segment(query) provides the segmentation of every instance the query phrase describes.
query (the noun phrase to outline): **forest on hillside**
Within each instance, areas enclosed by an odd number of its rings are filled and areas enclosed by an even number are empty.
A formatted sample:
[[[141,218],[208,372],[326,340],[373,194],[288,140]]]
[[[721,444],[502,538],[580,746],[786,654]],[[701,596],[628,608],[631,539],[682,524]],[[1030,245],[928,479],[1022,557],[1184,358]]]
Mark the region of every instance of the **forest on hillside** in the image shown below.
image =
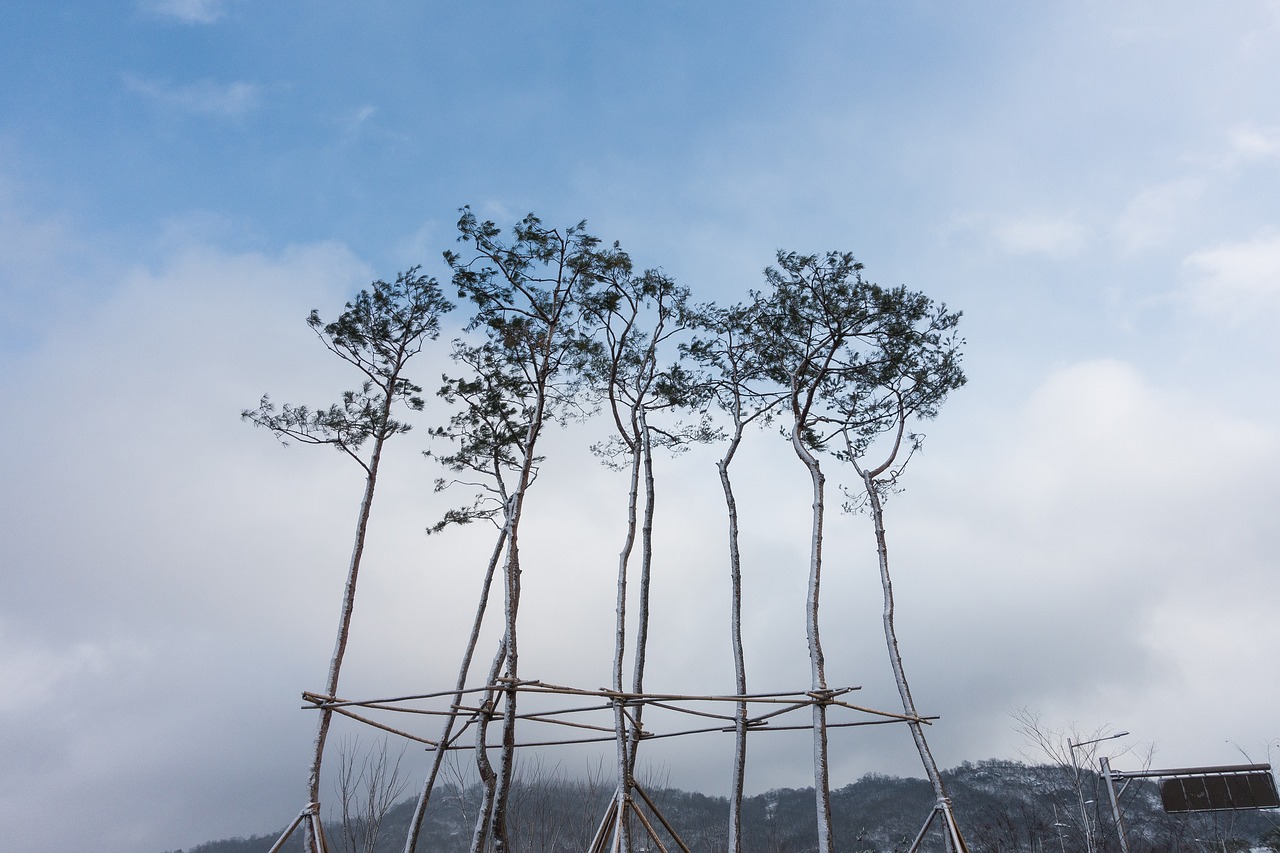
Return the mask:
[[[1120,849],[1106,804],[1105,782],[1096,774],[1084,771],[1079,791],[1070,768],[997,760],[963,764],[943,773],[971,853],[1088,853],[1090,839],[1097,853],[1112,853]],[[1280,815],[1272,810],[1165,815],[1155,785],[1134,783],[1122,801],[1131,853],[1202,851],[1280,850]],[[601,776],[577,778],[537,771],[525,775],[513,791],[511,835],[514,848],[529,853],[579,853],[587,849],[614,790],[612,780]],[[832,792],[834,834],[839,849],[851,853],[894,853],[907,850],[933,805],[931,785],[923,779],[872,774]],[[815,821],[812,789],[778,789],[744,799],[742,812],[743,848],[751,853],[800,853],[814,849]],[[649,793],[692,853],[719,853],[725,849],[727,799],[655,786]],[[420,845],[433,853],[461,853],[467,849],[481,794],[477,786],[443,785]],[[389,807],[372,833],[361,819],[346,826],[338,815],[325,822],[333,853],[394,853],[401,849],[414,807],[412,797]],[[266,853],[279,834],[215,841],[175,853]],[[294,836],[281,851],[301,852],[301,837]],[[941,851],[941,839],[929,838],[922,849]],[[1082,820],[1079,795],[1083,793],[1089,830]]]

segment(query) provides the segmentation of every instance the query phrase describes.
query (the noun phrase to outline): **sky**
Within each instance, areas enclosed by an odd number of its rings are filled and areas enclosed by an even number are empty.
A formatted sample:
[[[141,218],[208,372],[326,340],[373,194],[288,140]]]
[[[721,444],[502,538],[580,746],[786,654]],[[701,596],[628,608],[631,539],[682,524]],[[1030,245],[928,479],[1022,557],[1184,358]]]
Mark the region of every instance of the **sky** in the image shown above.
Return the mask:
[[[198,0],[0,4],[0,389],[8,403],[0,447],[0,837],[24,851],[161,851],[282,828],[301,809],[313,721],[299,693],[323,687],[362,480],[357,467],[330,451],[281,444],[238,418],[263,395],[315,406],[356,383],[305,327],[311,308],[333,317],[359,288],[416,264],[442,280],[460,206],[506,226],[532,211],[556,227],[578,223],[722,305],[744,298],[778,250],[854,252],[872,280],[915,288],[963,313],[967,385],[949,399],[887,508],[903,655],[941,764],[1031,754],[1012,716],[1024,708],[1056,732],[1132,733],[1112,750],[1117,769],[1153,748],[1156,767],[1263,761],[1278,750],[1280,426],[1275,377],[1280,358],[1280,2],[870,3],[481,3]],[[425,536],[449,500],[434,493],[427,429],[448,415],[434,400],[388,453],[342,688],[359,698],[433,691],[451,685],[490,538],[482,528]],[[522,669],[530,677],[591,688],[608,682],[613,583],[626,485],[586,451],[601,427],[588,423],[553,436],[530,509]],[[717,693],[732,689],[724,526],[712,447],[661,460],[651,688]],[[778,435],[761,431],[736,463],[748,532],[744,585],[749,679],[761,690],[807,687],[802,608],[808,536],[807,476]],[[897,699],[882,648],[872,532],[864,515],[831,518],[823,606],[831,683],[859,687],[857,703],[892,710]],[[833,739],[833,784],[874,772],[921,775],[907,732],[885,727]],[[676,786],[723,795],[730,781],[727,738],[652,747],[647,770]],[[754,742],[749,790],[812,785],[808,739],[781,735]],[[413,364],[428,389],[438,384],[460,317]],[[574,774],[595,760],[586,752],[547,753],[540,760]]]

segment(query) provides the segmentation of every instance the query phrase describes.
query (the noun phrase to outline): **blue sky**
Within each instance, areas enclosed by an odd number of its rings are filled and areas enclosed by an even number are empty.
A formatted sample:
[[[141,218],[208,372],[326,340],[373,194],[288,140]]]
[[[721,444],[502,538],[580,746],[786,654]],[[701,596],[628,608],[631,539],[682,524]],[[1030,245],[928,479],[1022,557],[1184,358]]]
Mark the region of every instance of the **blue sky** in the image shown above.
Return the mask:
[[[906,283],[963,311],[970,383],[949,402],[892,508],[905,651],[922,711],[942,714],[933,745],[943,764],[1019,753],[1008,710],[1028,706],[1059,727],[1122,726],[1171,765],[1227,763],[1277,744],[1274,708],[1280,443],[1275,386],[1280,288],[1280,5],[1260,0],[1210,8],[1192,2],[681,4],[311,2],[121,1],[0,6],[0,381],[13,415],[3,423],[0,630],[0,833],[34,850],[160,850],[281,826],[298,811],[311,719],[295,708],[298,692],[321,684],[358,482],[338,458],[281,447],[236,419],[261,393],[318,403],[349,385],[301,322],[312,307],[331,315],[363,284],[420,262],[439,276],[460,205],[506,224],[533,210],[556,225],[579,221],[712,300],[741,299],[778,249],[853,251],[880,283]],[[471,602],[466,572],[480,541],[420,535],[436,510],[423,430],[406,439],[386,484],[350,665],[353,691],[430,687],[453,667],[446,619],[426,638],[421,614],[439,600]],[[610,563],[618,519],[598,517],[622,484],[584,458],[585,430],[565,436],[544,479],[545,592],[581,614],[579,629],[530,620],[549,681],[600,679],[575,653],[598,627],[609,574],[554,559],[557,536]],[[757,516],[753,647],[759,680],[782,685],[805,672],[792,567],[804,564],[804,481],[793,460],[764,436],[742,462]],[[682,650],[721,645],[723,614],[687,604],[721,597],[715,489],[696,457],[667,469],[674,483],[666,540],[681,579],[664,600],[669,643],[654,650],[657,671],[690,688],[725,675]],[[892,706],[875,637],[878,594],[867,572],[865,519],[844,518],[832,534],[854,570],[830,586],[831,611],[849,615],[848,655],[832,665],[876,703]],[[908,742],[848,742],[837,776],[915,772]],[[754,788],[806,785],[804,743],[772,745]],[[695,752],[659,756],[673,783],[717,793],[716,763]],[[430,386],[444,348],[423,357]]]

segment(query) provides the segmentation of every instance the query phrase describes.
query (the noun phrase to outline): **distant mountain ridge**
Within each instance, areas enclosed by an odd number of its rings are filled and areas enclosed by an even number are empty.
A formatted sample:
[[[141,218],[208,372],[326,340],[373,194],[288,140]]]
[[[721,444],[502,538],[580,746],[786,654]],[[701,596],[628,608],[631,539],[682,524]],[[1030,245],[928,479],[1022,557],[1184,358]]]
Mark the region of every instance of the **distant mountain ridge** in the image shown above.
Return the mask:
[[[972,853],[1088,853],[1080,805],[1083,799],[1097,853],[1119,851],[1104,784],[1096,773],[1082,771],[1079,791],[1069,768],[991,760],[964,764],[943,774],[967,843]],[[1280,850],[1280,812],[1228,812],[1177,816],[1163,813],[1155,785],[1135,780],[1122,799],[1130,852]],[[833,817],[837,848],[845,853],[888,853],[907,850],[934,806],[927,780],[870,774],[833,792]],[[602,779],[578,780],[545,776],[524,782],[513,795],[512,839],[516,850],[537,853],[584,853],[596,830],[613,788]],[[816,848],[814,790],[782,788],[748,798],[743,805],[744,853],[800,853]],[[691,851],[723,851],[728,808],[726,799],[666,787],[648,791]],[[474,821],[477,790],[445,785],[436,790],[419,853],[467,853]],[[414,803],[406,798],[386,813],[371,851],[359,822],[345,831],[340,819],[326,816],[326,833],[334,853],[401,853]],[[280,833],[217,841],[173,853],[266,853]],[[923,850],[943,851],[941,839],[932,830]],[[288,853],[302,853],[300,831],[282,849]],[[636,841],[637,852],[649,846]]]

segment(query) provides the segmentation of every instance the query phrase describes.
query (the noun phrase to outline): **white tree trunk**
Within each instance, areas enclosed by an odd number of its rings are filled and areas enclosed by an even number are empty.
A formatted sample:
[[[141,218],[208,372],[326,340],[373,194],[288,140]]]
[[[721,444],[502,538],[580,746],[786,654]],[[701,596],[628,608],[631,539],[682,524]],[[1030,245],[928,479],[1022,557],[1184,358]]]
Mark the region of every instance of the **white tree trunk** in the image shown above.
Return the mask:
[[[819,610],[825,504],[825,477],[821,471],[817,458],[804,447],[799,426],[792,430],[792,446],[810,472],[813,493],[811,545],[806,624],[811,666],[811,690],[815,694],[812,708],[813,726],[813,750],[816,810],[819,853],[831,853],[834,846],[831,815],[826,705],[822,698],[828,691],[825,675],[825,662],[819,634]]]
[[[475,742],[475,760],[482,787],[482,799],[478,809],[469,853],[483,853],[490,829],[494,806],[497,775],[488,759],[487,750],[487,733],[492,710],[497,700],[494,686],[507,656],[507,647],[505,637],[499,644],[488,674],[487,689],[483,695],[482,702],[483,711],[477,719]]]
[[[447,754],[453,728],[459,715],[459,706],[481,630],[494,576],[506,542],[506,525],[504,524],[490,558],[482,585],[477,611],[459,670],[450,712],[447,717],[438,741],[438,745],[413,814],[404,847],[404,853],[415,853],[432,792],[442,763]]]
[[[509,539],[505,572],[507,590],[506,601],[506,661],[505,676],[508,680],[506,689],[502,691],[503,701],[503,720],[500,759],[495,790],[490,832],[495,853],[506,853],[510,848],[507,826],[507,809],[513,781],[516,725],[518,664],[516,626],[520,593],[520,567],[515,526],[513,525]]]
[[[896,635],[894,619],[894,599],[887,550],[887,541],[883,518],[883,509],[875,479],[870,471],[861,471],[867,494],[874,524],[883,597],[882,619],[888,654],[905,715],[914,718],[918,715],[907,679]],[[925,771],[933,789],[938,806],[945,810],[947,821],[945,837],[947,850],[954,851],[958,845],[963,851],[963,844],[939,770],[927,742],[921,722],[912,719],[908,724]]]
[[[729,467],[741,441],[742,427],[740,416],[735,412],[735,432],[724,455],[717,465],[725,498],[728,521],[729,555],[731,582],[731,640],[735,671],[735,690],[739,696],[746,695],[747,687],[741,624],[741,607],[742,589],[737,506],[729,474]],[[734,757],[730,791],[727,853],[741,853],[741,806],[744,797],[748,707],[745,700],[738,703],[735,710]]]
[[[495,853],[508,853],[510,846],[507,828],[508,802],[513,782],[517,712],[518,656],[517,627],[521,587],[518,536],[525,495],[533,480],[536,461],[536,449],[544,422],[547,401],[550,366],[545,360],[540,366],[534,411],[526,434],[521,470],[510,500],[511,510],[507,538],[507,557],[504,567],[505,593],[505,620],[504,639],[508,685],[504,692],[504,707],[501,751],[491,819],[490,834]]]
[[[326,680],[325,696],[336,699],[342,663],[349,636],[358,579],[383,447],[386,437],[381,432],[375,440],[369,463],[366,468],[367,475],[365,487],[357,517],[355,537],[344,590],[335,642]],[[313,746],[312,762],[308,772],[307,793],[308,803],[320,803],[319,792],[323,757],[332,715],[331,708],[322,708],[319,712],[319,719]],[[308,851],[319,849],[319,843],[312,830],[312,823],[308,822],[305,829],[305,840]],[[389,417],[393,396],[388,392],[382,410],[383,424]],[[394,387],[394,374],[389,387]]]
[[[633,442],[628,500],[627,533],[618,560],[613,689],[620,694],[625,691],[624,668],[626,641],[626,621],[629,563],[636,537],[641,453],[640,445]],[[628,739],[630,735],[626,705],[620,700],[615,700],[614,714],[617,761],[617,786],[616,849],[623,853],[630,852],[629,802],[633,780],[632,755]]]
[[[637,631],[632,678],[632,693],[643,694],[650,615],[650,598],[653,550],[653,524],[655,505],[655,493],[653,463],[653,449],[643,407],[637,411],[639,430],[639,445],[643,463],[645,498],[641,535],[641,570],[638,606]],[[634,776],[639,742],[641,737],[644,706],[639,704],[634,711],[628,762],[630,773]]]

